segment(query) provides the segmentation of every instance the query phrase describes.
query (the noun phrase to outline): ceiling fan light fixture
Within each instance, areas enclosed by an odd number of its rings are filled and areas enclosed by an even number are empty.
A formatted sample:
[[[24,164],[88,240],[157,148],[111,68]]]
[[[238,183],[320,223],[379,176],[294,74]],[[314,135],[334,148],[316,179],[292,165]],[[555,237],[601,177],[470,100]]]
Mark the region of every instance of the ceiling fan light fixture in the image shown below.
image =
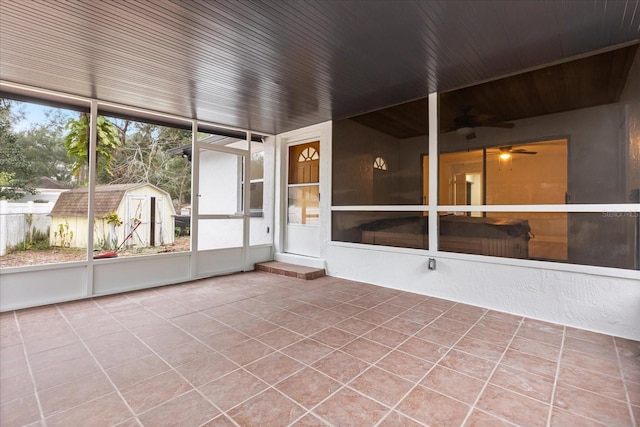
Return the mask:
[[[465,136],[472,135],[470,134],[474,133],[474,128],[466,126],[467,127],[461,127],[455,130],[458,135]]]
[[[502,152],[499,157],[503,160],[507,160],[511,158],[511,154],[507,152]]]

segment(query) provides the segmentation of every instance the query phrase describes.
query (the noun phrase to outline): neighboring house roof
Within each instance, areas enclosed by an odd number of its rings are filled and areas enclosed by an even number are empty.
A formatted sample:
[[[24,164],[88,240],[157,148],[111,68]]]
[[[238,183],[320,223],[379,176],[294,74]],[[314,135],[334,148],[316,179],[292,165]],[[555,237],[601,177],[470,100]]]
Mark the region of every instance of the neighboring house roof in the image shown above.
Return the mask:
[[[67,184],[63,183],[51,178],[44,176],[40,178],[40,182],[37,186],[38,189],[71,189],[72,187]]]
[[[169,195],[165,191],[149,183],[134,183],[132,184],[126,184],[100,185],[95,187],[94,212],[94,217],[100,217],[104,215],[117,210],[126,193],[130,190],[146,186],[151,187],[164,194]],[[88,187],[84,187],[64,192],[60,195],[49,216],[66,216],[71,217],[87,215],[88,202],[87,193]]]

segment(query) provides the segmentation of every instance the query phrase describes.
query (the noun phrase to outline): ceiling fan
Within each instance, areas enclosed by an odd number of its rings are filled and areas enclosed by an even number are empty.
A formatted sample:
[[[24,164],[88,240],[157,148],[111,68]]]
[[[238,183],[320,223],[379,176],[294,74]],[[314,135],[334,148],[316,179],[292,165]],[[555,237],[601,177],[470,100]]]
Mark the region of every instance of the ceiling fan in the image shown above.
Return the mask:
[[[472,107],[469,106],[464,109],[463,114],[455,118],[454,119],[454,128],[457,134],[464,136],[468,140],[476,138],[475,128],[480,127],[511,128],[515,127],[515,123],[484,120],[479,119],[476,115],[471,114]]]
[[[511,155],[518,154],[531,155],[535,155],[538,153],[535,151],[530,151],[523,148],[517,148],[515,149],[511,146],[498,147],[498,151],[492,151],[494,152],[487,151],[487,154],[499,154],[500,158],[505,160],[510,158]]]

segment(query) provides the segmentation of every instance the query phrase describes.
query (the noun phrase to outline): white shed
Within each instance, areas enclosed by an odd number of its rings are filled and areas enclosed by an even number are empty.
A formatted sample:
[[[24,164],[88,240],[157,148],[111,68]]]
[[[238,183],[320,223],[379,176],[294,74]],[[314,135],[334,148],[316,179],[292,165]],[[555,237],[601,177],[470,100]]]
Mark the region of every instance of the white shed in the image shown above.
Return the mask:
[[[169,193],[149,183],[100,185],[95,187],[94,229],[94,248],[110,249],[122,244],[125,238],[132,233],[125,246],[149,247],[172,244],[174,240],[174,222],[176,214]],[[62,193],[58,199],[50,214],[51,218],[50,241],[51,246],[76,247],[81,248],[87,246],[87,215],[88,197],[87,188],[83,187]],[[108,223],[107,216],[115,217],[114,212],[122,223],[118,225]]]

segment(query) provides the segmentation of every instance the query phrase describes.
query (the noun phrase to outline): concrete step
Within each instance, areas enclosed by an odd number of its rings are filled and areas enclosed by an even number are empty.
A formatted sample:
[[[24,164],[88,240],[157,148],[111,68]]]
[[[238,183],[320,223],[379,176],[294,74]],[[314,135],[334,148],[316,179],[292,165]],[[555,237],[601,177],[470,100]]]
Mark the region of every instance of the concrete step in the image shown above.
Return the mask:
[[[271,261],[269,262],[259,263],[255,264],[255,270],[267,272],[274,274],[283,275],[289,277],[293,277],[306,280],[310,280],[325,276],[325,269],[302,266],[275,261]]]

